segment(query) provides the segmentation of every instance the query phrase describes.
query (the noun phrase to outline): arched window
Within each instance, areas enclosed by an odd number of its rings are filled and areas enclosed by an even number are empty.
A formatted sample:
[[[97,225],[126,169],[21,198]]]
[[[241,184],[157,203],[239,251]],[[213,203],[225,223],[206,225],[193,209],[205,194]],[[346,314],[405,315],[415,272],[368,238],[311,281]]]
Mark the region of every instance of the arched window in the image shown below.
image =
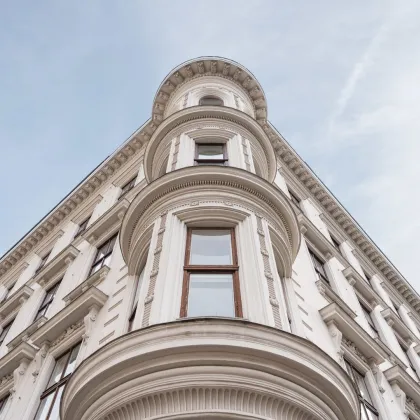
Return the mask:
[[[201,98],[199,102],[199,105],[210,106],[223,106],[224,104],[223,100],[216,96],[205,96]]]

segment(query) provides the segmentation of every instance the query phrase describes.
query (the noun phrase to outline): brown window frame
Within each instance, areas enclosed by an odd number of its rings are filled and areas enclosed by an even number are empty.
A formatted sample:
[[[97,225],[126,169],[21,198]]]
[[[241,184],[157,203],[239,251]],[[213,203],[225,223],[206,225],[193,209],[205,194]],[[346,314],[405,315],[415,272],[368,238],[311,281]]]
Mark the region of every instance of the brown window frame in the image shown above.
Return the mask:
[[[226,143],[198,143],[196,142],[195,148],[194,165],[199,165],[203,164],[208,165],[214,164],[215,165],[222,165],[226,166],[227,165],[228,159]],[[223,150],[223,159],[199,159],[199,146],[222,146]]]
[[[197,227],[188,227],[187,232],[186,248],[185,252],[184,269],[182,292],[181,302],[180,317],[183,318],[188,316],[188,301],[190,277],[192,273],[202,274],[203,273],[232,274],[234,301],[235,313],[235,317],[242,318],[243,316],[239,279],[239,269],[237,252],[235,228],[195,226]],[[192,231],[195,230],[224,230],[229,231],[231,236],[232,264],[230,265],[190,265]]]
[[[99,246],[98,246],[89,272],[89,277],[94,273],[93,269],[97,267],[95,266],[99,266],[101,267],[97,270],[95,272],[99,271],[104,265],[104,261],[112,254],[116,243],[116,239],[118,235],[118,232],[111,237],[105,241]],[[97,259],[98,255],[100,251],[106,244],[108,248],[106,254],[104,254],[104,256],[99,259]],[[111,247],[108,245],[113,241],[114,241]]]
[[[68,349],[63,353],[59,357],[55,358],[55,363],[50,375],[48,382],[49,382],[53,374],[58,360],[62,358],[64,355],[68,354],[66,363],[63,368],[60,380],[56,383],[44,390],[40,397],[37,411],[35,415],[35,420],[38,415],[38,412],[41,406],[43,399],[48,398],[48,396],[54,393],[55,394],[50,403],[50,406],[45,420],[50,420],[51,412],[54,406],[58,393],[59,388],[64,385],[68,382],[73,372],[71,372],[65,376],[63,376],[65,373],[73,350],[79,345],[79,348],[76,360],[79,355],[80,350],[82,343],[79,341]]]

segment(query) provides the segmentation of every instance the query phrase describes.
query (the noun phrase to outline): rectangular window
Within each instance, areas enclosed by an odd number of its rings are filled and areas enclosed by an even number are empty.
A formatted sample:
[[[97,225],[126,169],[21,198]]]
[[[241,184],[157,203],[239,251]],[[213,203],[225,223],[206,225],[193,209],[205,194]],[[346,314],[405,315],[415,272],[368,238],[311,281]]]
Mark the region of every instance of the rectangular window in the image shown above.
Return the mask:
[[[135,177],[131,179],[131,180],[121,187],[121,192],[119,198],[120,199],[132,189],[133,189],[135,185],[136,177]]]
[[[77,357],[81,343],[78,343],[57,359],[46,389],[41,396],[40,404],[34,420],[55,420],[59,419],[59,411],[62,394],[65,386],[74,370]]]
[[[196,143],[195,164],[198,165],[226,165],[228,161],[227,157],[226,146],[225,144],[220,144],[212,143],[208,144],[200,143]]]
[[[38,274],[45,265],[48,258],[51,253],[51,250],[46,254],[42,258],[38,267],[35,272],[35,275]]]
[[[334,246],[337,250],[338,252],[342,252],[340,250],[340,243],[330,234],[331,239]]]
[[[128,332],[132,331],[135,317],[137,310],[140,291],[144,276],[144,267],[140,275],[137,280],[135,287],[134,297],[132,305],[131,313],[128,321]]]
[[[47,316],[48,311],[53,301],[59,287],[61,283],[61,279],[59,281],[55,283],[56,284],[49,289],[48,289],[34,320],[35,321],[42,317],[43,316]]]
[[[109,262],[110,262],[114,246],[116,241],[117,234],[109,239],[99,247],[98,246],[97,252],[90,271],[89,276],[100,270],[105,265],[109,266]]]
[[[0,415],[2,414],[9,398],[9,394],[0,399]]]
[[[310,249],[309,250],[309,254],[310,254],[313,265],[318,278],[318,279],[322,279],[329,284],[329,281],[325,271],[324,264],[318,256]]]
[[[371,311],[366,307],[359,301],[361,307],[365,317],[372,331],[373,335],[374,339],[375,338],[379,337],[379,335],[372,318]]]
[[[289,188],[289,194],[292,202],[299,207],[300,207],[300,200]]]
[[[76,238],[82,234],[82,233],[86,231],[87,227],[88,224],[91,216],[90,216],[81,223],[80,224],[75,236],[75,238]]]
[[[234,229],[189,228],[187,237],[181,310],[181,317],[210,316],[241,317],[242,313],[239,285],[236,245]]]
[[[0,335],[0,345],[2,345],[3,344],[6,337],[14,321],[14,319],[11,321],[3,327],[1,332]]]
[[[379,420],[379,414],[373,405],[364,376],[359,372],[346,360],[345,361],[346,370],[352,380],[356,386],[358,392],[359,400],[361,404],[361,420]]]
[[[2,302],[6,301],[10,296],[11,294],[11,292],[14,287],[16,283],[15,283],[11,284],[11,285],[7,287],[6,292],[2,299]]]

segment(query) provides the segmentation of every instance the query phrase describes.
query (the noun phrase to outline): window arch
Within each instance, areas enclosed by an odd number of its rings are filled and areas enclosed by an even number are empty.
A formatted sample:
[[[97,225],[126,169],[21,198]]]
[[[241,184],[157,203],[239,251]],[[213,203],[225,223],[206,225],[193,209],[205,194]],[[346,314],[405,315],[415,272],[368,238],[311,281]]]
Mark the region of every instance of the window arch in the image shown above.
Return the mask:
[[[206,106],[223,106],[224,104],[223,100],[220,98],[216,96],[212,95],[208,95],[203,97],[199,100],[199,105]]]

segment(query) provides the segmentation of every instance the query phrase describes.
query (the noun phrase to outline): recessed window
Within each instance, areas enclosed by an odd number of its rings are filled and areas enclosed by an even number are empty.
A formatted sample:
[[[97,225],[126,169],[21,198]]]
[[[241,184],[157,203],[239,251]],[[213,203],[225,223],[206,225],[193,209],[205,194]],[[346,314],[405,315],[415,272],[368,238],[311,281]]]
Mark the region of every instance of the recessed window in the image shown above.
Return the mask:
[[[289,188],[289,193],[291,200],[296,206],[300,207],[300,200]]]
[[[34,320],[35,321],[42,317],[43,316],[47,316],[48,311],[53,301],[56,294],[61,283],[61,280],[57,282],[49,289],[48,289]]]
[[[309,253],[318,279],[322,279],[323,280],[329,284],[329,282],[324,266],[324,262],[310,249],[309,248]]]
[[[204,106],[223,106],[224,104],[223,100],[216,96],[212,96],[208,95],[210,96],[205,96],[200,99],[199,104],[199,105]]]
[[[132,307],[130,315],[128,322],[128,332],[132,331],[135,317],[137,311],[139,296],[141,288],[142,283],[144,278],[144,267],[140,275],[137,280],[136,282],[134,296]]]
[[[100,270],[105,265],[109,266],[114,246],[116,241],[117,234],[109,239],[99,247],[98,247],[96,255],[91,268],[89,276]]]
[[[379,420],[379,413],[373,405],[364,376],[359,372],[345,359],[345,364],[346,370],[352,380],[356,386],[358,393],[359,400],[361,405],[361,419],[370,420]]]
[[[49,252],[42,257],[39,265],[35,272],[35,275],[38,274],[45,265],[51,253],[51,249]]]
[[[60,357],[57,359],[46,389],[41,396],[40,404],[36,416],[34,420],[55,420],[59,418],[59,411],[61,399],[65,386],[74,370],[78,353],[80,348],[80,343],[78,343]]]
[[[210,316],[241,317],[242,312],[239,285],[236,246],[234,229],[204,229],[189,228],[187,237],[181,312],[181,317]]]
[[[331,239],[334,246],[337,250],[338,252],[342,252],[340,250],[340,243],[330,234]]]
[[[84,221],[80,223],[77,231],[75,237],[76,238],[82,234],[82,233],[86,231],[89,221],[91,216],[90,216],[84,220]]]
[[[12,325],[13,325],[14,319],[5,325],[5,327],[4,325],[0,334],[0,345],[2,345]]]
[[[14,287],[16,283],[14,283],[8,286],[4,295],[2,299],[2,302],[6,301],[9,298],[11,294],[11,292]]]
[[[379,335],[375,325],[373,321],[370,309],[367,308],[364,304],[359,301],[361,307],[365,317],[371,329],[373,337],[375,338],[379,337]]]
[[[3,412],[9,398],[10,394],[7,394],[7,395],[0,399],[0,415]]]
[[[132,189],[133,189],[135,185],[136,177],[135,177],[121,187],[121,192],[119,198],[120,199]]]
[[[198,165],[224,165],[228,162],[226,150],[226,145],[224,144],[209,143],[209,144],[200,143],[196,143],[195,164]]]

